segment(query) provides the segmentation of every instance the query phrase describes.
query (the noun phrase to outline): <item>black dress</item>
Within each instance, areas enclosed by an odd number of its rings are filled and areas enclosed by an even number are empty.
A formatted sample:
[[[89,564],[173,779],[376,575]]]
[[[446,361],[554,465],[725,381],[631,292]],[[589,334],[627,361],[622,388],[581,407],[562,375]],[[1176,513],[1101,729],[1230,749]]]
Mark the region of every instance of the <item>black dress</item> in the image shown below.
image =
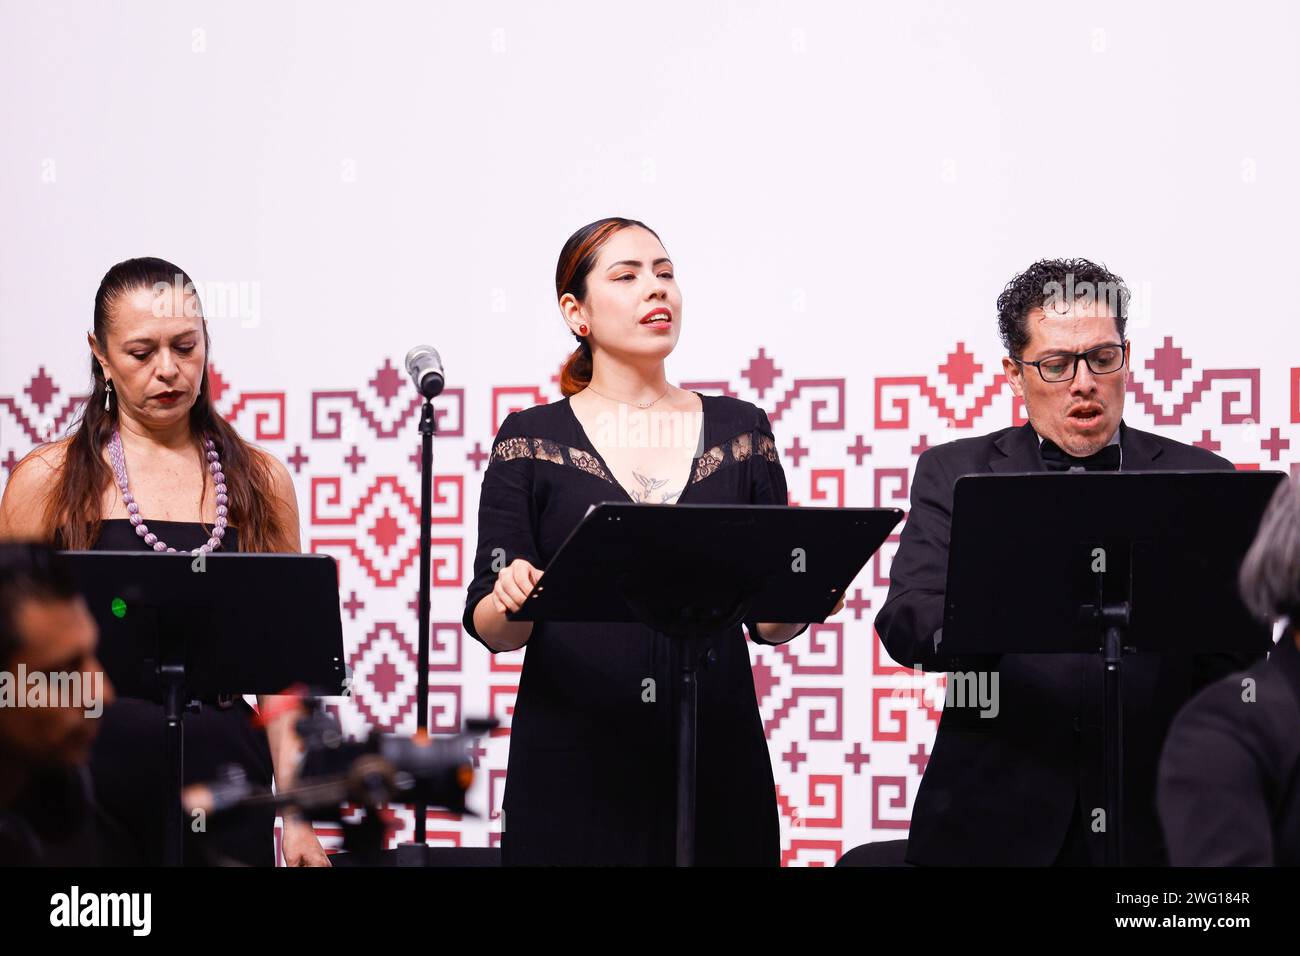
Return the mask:
[[[511,726],[502,844],[506,864],[672,864],[675,832],[674,641],[641,624],[538,623],[528,642]],[[508,414],[498,433],[482,484],[478,523],[479,541],[463,621],[474,638],[473,609],[495,586],[494,551],[501,548],[507,563],[521,557],[542,570],[591,505],[604,501],[630,502],[565,400]],[[773,775],[743,632],[739,625],[713,643],[716,660],[699,672],[697,829],[696,860],[703,865],[778,865],[779,823]],[[701,395],[704,422],[691,477],[677,502],[693,504],[787,504],[786,484],[767,414],[750,403],[727,397]],[[655,701],[647,701],[645,678],[654,679]]]
[[[165,795],[161,701],[119,697],[103,714],[89,764],[95,795],[103,813],[125,833],[140,865],[161,865],[163,861],[162,827]],[[253,710],[240,698],[226,710],[211,702],[201,703],[197,711],[187,711],[184,720],[184,783],[212,781],[226,764],[241,765],[252,787],[270,788],[272,779],[272,761],[265,731],[252,725]],[[208,817],[205,832],[196,833],[188,825],[185,832],[184,861],[188,866],[227,863],[274,866],[274,811],[264,810],[234,818]],[[210,534],[199,523],[148,520],[149,529],[175,549],[189,551],[205,543]],[[104,520],[94,551],[138,551],[146,547],[126,518]],[[219,552],[238,551],[238,537],[234,528],[228,528]]]

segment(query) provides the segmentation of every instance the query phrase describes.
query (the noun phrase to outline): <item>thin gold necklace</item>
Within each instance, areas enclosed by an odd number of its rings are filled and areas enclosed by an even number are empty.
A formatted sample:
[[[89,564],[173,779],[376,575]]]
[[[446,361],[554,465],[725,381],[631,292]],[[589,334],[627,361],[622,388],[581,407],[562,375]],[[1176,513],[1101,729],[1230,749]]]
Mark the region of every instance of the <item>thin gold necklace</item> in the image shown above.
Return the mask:
[[[626,402],[612,398],[597,390],[588,384],[587,388],[595,393],[612,401],[619,402],[623,404],[630,404],[643,409],[650,407],[666,396],[671,388],[670,386],[657,398],[649,402]]]

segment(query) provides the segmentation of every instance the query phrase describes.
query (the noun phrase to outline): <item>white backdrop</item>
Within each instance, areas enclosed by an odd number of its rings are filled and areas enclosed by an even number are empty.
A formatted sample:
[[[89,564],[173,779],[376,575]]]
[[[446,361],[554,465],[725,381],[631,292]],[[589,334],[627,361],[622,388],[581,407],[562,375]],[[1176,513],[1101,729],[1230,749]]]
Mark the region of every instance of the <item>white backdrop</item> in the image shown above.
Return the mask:
[[[1107,263],[1134,287],[1134,380],[1128,421],[1211,446],[1243,466],[1291,467],[1296,460],[1296,252],[1300,7],[1277,3],[593,3],[0,3],[0,478],[41,436],[59,434],[88,383],[85,341],[95,286],[110,264],[135,255],[161,255],[234,297],[207,312],[224,393],[218,403],[248,438],[294,458],[307,546],[339,556],[359,700],[342,708],[349,726],[412,727],[413,563],[416,419],[388,369],[420,341],[442,351],[450,383],[435,459],[439,493],[435,722],[491,711],[507,719],[519,655],[494,662],[458,629],[474,544],[481,453],[509,408],[560,397],[552,376],[572,344],[554,306],[553,273],[560,244],[579,225],[609,214],[645,219],[664,237],[685,297],[683,340],[668,365],[671,380],[738,395],[769,410],[797,504],[901,505],[919,447],[1011,424],[1016,410],[995,377],[999,357],[993,303],[1004,282],[1037,257],[1081,255]],[[911,693],[935,684],[892,673],[870,631],[892,547],[857,583],[866,606],[784,650],[755,649],[756,677],[780,789],[787,863],[825,863],[859,841],[902,835],[937,716]],[[473,796],[481,813],[499,808],[508,734],[489,741]],[[437,820],[437,840],[483,846],[499,832],[489,821]]]

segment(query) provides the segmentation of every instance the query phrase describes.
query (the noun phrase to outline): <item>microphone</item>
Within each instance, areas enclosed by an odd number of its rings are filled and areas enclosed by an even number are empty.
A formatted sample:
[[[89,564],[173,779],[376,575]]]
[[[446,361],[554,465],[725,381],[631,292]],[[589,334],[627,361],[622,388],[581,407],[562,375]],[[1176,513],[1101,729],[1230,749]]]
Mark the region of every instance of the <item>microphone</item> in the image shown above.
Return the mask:
[[[407,355],[405,365],[417,389],[424,398],[431,399],[440,394],[445,386],[445,382],[441,360],[436,350],[426,345],[415,346]]]

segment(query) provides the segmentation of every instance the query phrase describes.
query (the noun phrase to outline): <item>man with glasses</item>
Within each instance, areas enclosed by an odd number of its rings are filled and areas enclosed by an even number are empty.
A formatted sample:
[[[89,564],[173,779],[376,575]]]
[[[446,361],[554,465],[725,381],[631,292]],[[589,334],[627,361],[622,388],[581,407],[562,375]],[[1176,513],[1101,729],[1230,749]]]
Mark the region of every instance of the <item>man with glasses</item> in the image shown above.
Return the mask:
[[[1125,332],[1129,294],[1120,277],[1085,259],[1039,261],[1010,282],[997,301],[1000,333],[1008,354],[1002,366],[1013,393],[1024,401],[1028,424],[931,448],[918,458],[911,490],[911,509],[892,565],[890,592],[874,623],[882,641],[896,662],[930,671],[983,672],[980,686],[997,688],[996,708],[946,706],[914,806],[906,856],[909,863],[947,865],[1090,865],[1104,858],[1104,791],[1100,661],[1095,655],[1015,654],[961,661],[943,654],[942,626],[954,481],[964,474],[998,472],[1232,469],[1231,463],[1209,452],[1126,426],[1122,421],[1130,351]],[[1125,863],[1159,865],[1167,862],[1154,807],[1154,773],[1165,733],[1177,709],[1203,685],[1241,663],[1211,657],[1135,655],[1125,664]],[[1008,579],[1003,600],[1016,601],[1016,581]],[[1033,514],[1016,514],[1007,520],[1033,523]]]

